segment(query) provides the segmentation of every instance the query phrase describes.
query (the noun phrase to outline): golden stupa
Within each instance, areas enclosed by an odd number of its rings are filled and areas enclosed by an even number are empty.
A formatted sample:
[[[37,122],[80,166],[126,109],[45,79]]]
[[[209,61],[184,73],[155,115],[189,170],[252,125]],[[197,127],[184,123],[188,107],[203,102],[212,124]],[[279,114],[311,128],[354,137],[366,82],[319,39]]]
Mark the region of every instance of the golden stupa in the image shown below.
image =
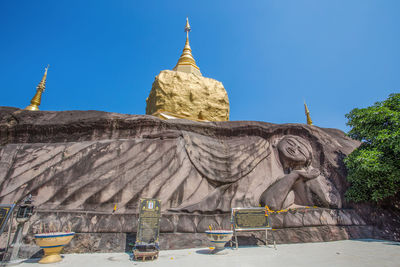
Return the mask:
[[[221,82],[210,78],[203,77],[198,66],[196,64],[189,42],[189,34],[191,28],[187,17],[185,26],[186,38],[185,46],[182,53],[175,67],[171,70],[165,70],[160,72],[153,83],[151,91],[147,99],[146,114],[156,116],[163,119],[187,119],[197,121],[225,121],[229,120],[229,100],[226,91]]]
[[[313,123],[310,116],[310,112],[305,101],[304,102],[305,112],[308,126],[309,125],[313,125]]]
[[[39,110],[39,106],[41,103],[41,98],[42,94],[45,89],[46,85],[47,74],[48,66],[45,69],[45,70],[44,74],[40,83],[38,84],[36,93],[32,99],[31,102],[31,104],[24,109],[27,110],[35,111]]]
[[[190,47],[189,40],[189,33],[191,29],[188,18],[186,20],[185,33],[186,31],[186,40],[184,48],[182,54],[179,59],[176,66],[172,69],[175,71],[179,71],[189,73],[193,73],[201,76],[201,73],[199,68],[196,64],[191,52],[192,51]]]

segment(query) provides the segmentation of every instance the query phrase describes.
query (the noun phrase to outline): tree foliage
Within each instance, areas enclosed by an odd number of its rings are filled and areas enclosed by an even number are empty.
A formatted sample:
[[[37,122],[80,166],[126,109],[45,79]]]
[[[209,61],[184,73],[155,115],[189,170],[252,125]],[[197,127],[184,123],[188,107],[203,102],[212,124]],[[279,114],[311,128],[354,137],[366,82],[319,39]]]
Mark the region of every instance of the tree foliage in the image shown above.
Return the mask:
[[[361,146],[350,154],[344,161],[348,170],[348,180],[350,183],[350,187],[346,193],[347,198],[356,202],[367,201],[371,201],[380,202],[396,195],[400,190],[400,94],[391,94],[387,100],[375,103],[373,106],[361,109],[356,108],[346,115],[348,120],[347,125],[353,128],[349,132],[349,136],[362,142]]]

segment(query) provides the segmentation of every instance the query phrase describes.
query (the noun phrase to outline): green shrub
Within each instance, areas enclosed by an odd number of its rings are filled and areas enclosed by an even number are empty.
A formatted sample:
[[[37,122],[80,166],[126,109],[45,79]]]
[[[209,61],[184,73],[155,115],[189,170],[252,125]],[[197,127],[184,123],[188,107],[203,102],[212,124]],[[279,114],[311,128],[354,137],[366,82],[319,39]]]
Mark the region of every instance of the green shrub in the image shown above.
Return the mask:
[[[362,142],[361,146],[350,154],[344,161],[348,170],[348,176],[347,178],[350,183],[350,187],[346,193],[347,199],[357,202],[366,201],[373,201],[378,202],[394,196],[400,191],[400,94],[391,94],[388,99],[382,102],[377,102],[373,106],[361,109],[355,108],[345,117],[348,119],[347,125],[353,128],[348,132],[349,136]]]

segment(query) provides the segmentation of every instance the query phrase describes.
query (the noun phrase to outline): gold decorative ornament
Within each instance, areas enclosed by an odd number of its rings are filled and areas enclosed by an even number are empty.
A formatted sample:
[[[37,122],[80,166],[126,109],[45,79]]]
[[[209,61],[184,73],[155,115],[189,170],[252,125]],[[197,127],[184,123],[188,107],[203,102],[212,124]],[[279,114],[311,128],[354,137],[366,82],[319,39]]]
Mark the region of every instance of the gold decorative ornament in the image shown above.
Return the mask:
[[[186,36],[186,40],[184,48],[182,54],[179,59],[176,66],[172,70],[196,74],[201,76],[202,75],[198,66],[197,66],[193,56],[192,55],[191,50],[192,52],[189,42],[189,33],[191,29],[188,18],[186,18],[186,24],[185,28]]]
[[[304,102],[305,112],[307,120],[307,124],[309,125],[313,125],[313,123],[310,116],[310,112],[307,106],[305,100]]]
[[[49,67],[48,65],[45,69],[45,71],[41,81],[37,87],[37,89],[36,93],[32,99],[31,102],[31,104],[24,109],[34,111],[39,110],[39,106],[41,103],[41,97],[44,90],[45,90],[46,82],[48,67]]]

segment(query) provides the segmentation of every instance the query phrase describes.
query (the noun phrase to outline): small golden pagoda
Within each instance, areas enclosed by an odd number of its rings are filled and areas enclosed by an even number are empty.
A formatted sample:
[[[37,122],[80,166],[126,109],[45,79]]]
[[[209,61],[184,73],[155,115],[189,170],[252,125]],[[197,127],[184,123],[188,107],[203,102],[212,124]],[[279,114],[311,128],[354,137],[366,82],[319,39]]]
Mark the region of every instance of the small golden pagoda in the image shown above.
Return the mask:
[[[305,112],[307,120],[307,124],[309,125],[313,125],[313,123],[310,116],[310,112],[305,101],[304,102]]]
[[[39,110],[39,106],[41,103],[41,98],[42,94],[45,89],[47,76],[48,66],[45,69],[45,70],[44,74],[40,83],[38,84],[36,93],[32,99],[31,102],[31,104],[24,109],[27,110],[35,111]]]
[[[182,53],[175,67],[171,70],[163,70],[155,78],[149,96],[146,100],[146,114],[156,116],[163,119],[187,119],[197,121],[225,121],[229,120],[229,100],[225,89],[221,82],[210,78],[203,77],[198,66],[196,64],[189,42],[189,34],[191,28],[187,17],[185,26],[186,38],[185,46]]]
[[[172,69],[175,71],[179,71],[189,73],[193,73],[201,76],[202,75],[199,68],[196,64],[191,52],[192,51],[190,47],[189,40],[189,33],[191,29],[188,18],[186,18],[186,24],[185,28],[186,36],[186,40],[184,48],[182,54],[179,59],[176,66]]]

